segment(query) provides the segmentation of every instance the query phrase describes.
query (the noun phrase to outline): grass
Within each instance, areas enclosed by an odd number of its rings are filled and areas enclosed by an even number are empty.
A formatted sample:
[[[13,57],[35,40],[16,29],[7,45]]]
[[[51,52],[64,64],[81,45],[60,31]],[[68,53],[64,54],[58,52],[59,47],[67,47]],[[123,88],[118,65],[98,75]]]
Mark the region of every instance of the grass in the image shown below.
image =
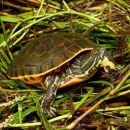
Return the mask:
[[[0,29],[0,91],[0,127],[9,129],[9,128],[30,129],[28,128],[43,129],[75,129],[73,128],[82,129],[80,128],[89,129],[108,129],[117,130],[118,128],[123,129],[130,129],[129,121],[130,123],[130,108],[129,98],[130,88],[130,33],[129,29],[130,19],[129,13],[130,7],[129,1],[117,0],[111,0],[101,2],[94,0],[87,3],[83,0],[77,0],[69,2],[70,3],[63,1],[62,5],[55,1],[51,1],[47,4],[44,0],[40,2],[32,1],[30,4],[18,2],[12,2],[2,1],[1,5],[2,9],[0,12],[0,20],[1,24]],[[88,37],[96,43],[106,48],[113,57],[114,61],[116,62],[120,69],[119,73],[112,78],[111,74],[106,74],[100,68],[96,75],[84,83],[65,89],[59,90],[57,96],[53,105],[55,106],[57,113],[56,117],[47,120],[40,108],[40,98],[45,91],[31,86],[31,89],[25,84],[19,81],[9,80],[6,75],[9,64],[13,61],[13,57],[19,52],[22,47],[34,38],[42,34],[51,33],[54,32],[74,32],[81,33],[84,37]]]

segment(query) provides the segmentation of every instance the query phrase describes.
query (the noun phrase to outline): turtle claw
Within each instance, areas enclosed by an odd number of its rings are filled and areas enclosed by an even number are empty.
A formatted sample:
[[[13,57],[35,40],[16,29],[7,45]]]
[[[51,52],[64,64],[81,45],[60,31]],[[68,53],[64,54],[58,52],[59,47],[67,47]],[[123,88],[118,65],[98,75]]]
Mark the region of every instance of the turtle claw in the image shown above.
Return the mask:
[[[56,115],[55,112],[56,114],[56,109],[52,107],[48,108],[43,108],[43,112],[44,114],[47,118],[51,118],[55,116]]]

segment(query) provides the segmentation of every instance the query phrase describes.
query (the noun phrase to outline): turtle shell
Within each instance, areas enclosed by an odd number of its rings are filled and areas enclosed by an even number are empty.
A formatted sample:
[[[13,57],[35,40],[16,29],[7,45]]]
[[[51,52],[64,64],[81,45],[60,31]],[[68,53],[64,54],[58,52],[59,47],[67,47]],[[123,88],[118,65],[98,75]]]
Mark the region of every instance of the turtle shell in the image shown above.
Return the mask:
[[[8,69],[7,74],[11,79],[20,79],[20,77],[27,76],[34,76],[32,77],[38,76],[42,76],[56,69],[65,64],[75,57],[75,56],[80,54],[81,52],[89,50],[93,50],[96,45],[91,41],[87,39],[82,37],[81,35],[73,33],[65,33],[57,32],[59,33],[54,33],[42,35],[42,36],[33,40],[29,43],[27,43],[24,48],[20,50],[19,54],[15,57],[13,61],[10,65]]]

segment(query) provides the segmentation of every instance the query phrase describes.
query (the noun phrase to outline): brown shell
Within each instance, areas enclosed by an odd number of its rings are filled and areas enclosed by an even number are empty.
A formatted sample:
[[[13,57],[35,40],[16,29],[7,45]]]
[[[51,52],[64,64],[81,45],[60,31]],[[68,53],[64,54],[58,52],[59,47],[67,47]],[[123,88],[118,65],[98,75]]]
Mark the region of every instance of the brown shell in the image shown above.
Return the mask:
[[[73,33],[64,33],[58,32],[60,33],[56,33],[46,34],[44,35],[39,38],[37,38],[26,45],[19,53],[14,59],[14,60],[9,67],[7,73],[7,75],[13,79],[18,79],[16,78],[28,75],[26,76],[39,76],[44,75],[68,62],[77,55],[84,51],[89,50],[93,50],[94,46],[95,47],[97,46],[87,39],[83,38],[81,35]]]

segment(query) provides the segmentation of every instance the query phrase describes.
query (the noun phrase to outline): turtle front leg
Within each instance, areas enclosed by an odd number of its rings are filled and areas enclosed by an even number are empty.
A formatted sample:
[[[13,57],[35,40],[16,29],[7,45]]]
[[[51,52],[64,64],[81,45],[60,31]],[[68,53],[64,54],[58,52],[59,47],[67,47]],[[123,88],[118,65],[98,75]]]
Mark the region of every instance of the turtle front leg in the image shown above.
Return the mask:
[[[48,80],[49,84],[48,82],[48,88],[46,92],[45,96],[43,96],[43,98],[41,102],[41,104],[43,111],[44,115],[48,118],[50,118],[54,116],[55,116],[55,109],[50,106],[53,104],[53,103],[56,96],[57,91],[60,85],[59,81],[59,77],[57,76],[50,76]]]

